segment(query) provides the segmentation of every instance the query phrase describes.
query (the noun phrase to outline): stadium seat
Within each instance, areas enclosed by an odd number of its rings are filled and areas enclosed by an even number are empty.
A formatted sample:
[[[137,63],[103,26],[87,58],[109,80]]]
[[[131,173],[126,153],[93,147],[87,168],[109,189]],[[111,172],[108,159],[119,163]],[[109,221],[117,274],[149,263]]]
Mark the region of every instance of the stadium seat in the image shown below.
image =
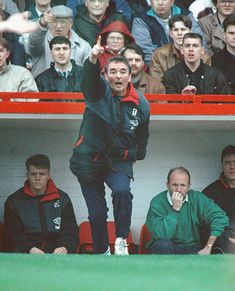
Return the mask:
[[[148,230],[145,224],[144,224],[141,229],[140,238],[139,252],[137,253],[142,254],[148,254],[148,252],[146,248],[146,243],[150,241],[151,239],[151,235]]]
[[[92,238],[90,225],[89,221],[83,221],[79,226],[79,244],[78,248],[77,253],[82,254],[93,254],[93,243]],[[114,221],[108,221],[107,224],[109,240],[111,254],[112,253],[114,252],[114,247],[116,236],[115,229],[115,225]],[[130,232],[127,239],[129,253],[132,254],[136,253],[136,245],[133,243],[132,238],[131,232]]]

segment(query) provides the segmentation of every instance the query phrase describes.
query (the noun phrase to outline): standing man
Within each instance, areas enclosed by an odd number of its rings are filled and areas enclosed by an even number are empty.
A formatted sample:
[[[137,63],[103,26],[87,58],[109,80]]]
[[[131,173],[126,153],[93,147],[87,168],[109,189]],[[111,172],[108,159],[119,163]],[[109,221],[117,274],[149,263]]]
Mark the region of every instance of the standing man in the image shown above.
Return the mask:
[[[190,190],[190,173],[185,167],[178,167],[170,170],[167,179],[167,190],[159,194],[152,199],[146,220],[146,225],[152,236],[152,240],[149,244],[149,252],[156,254],[197,254],[206,255],[210,254],[213,246],[217,238],[221,236],[226,226],[228,226],[228,218],[222,209],[200,192],[192,190]],[[200,246],[200,228],[204,222],[207,224],[210,230],[210,234],[205,246]]]
[[[50,68],[45,71],[39,75],[36,79],[37,86],[40,92],[80,92],[81,90],[82,67],[76,65],[74,60],[71,60],[71,43],[67,37],[61,36],[56,36],[51,40],[49,44],[53,61],[51,64]]]
[[[215,203],[223,209],[228,216],[229,220],[230,228],[226,231],[224,236],[223,236],[217,241],[216,246],[220,248],[223,252],[228,253],[235,253],[235,145],[227,145],[223,150],[221,156],[222,172],[218,180],[217,180],[208,186],[203,190],[203,193],[210,198],[214,200]],[[208,236],[204,236],[204,240],[207,239]]]
[[[224,75],[217,69],[209,66],[205,64],[201,61],[201,58],[204,53],[204,49],[202,45],[202,39],[201,35],[194,33],[188,33],[184,35],[182,49],[182,53],[184,57],[184,62],[178,64],[166,71],[166,72],[163,78],[163,83],[166,88],[166,93],[171,94],[229,94],[230,90],[226,79]]]
[[[151,77],[146,71],[146,69],[144,61],[144,54],[142,48],[135,44],[128,44],[122,53],[122,55],[124,55],[128,61],[131,68],[131,80],[134,87],[142,92],[143,94],[148,93],[157,94],[161,94],[165,93],[165,89],[163,85],[155,78]]]
[[[98,57],[104,53],[104,49],[101,45],[101,37],[93,48],[89,58],[85,61],[84,68],[82,86],[86,104],[86,107],[83,118],[78,139],[73,150],[73,155],[70,160],[70,166],[71,170],[78,179],[81,186],[82,192],[87,204],[94,245],[94,252],[98,254],[106,253],[110,253],[109,248],[107,225],[106,221],[108,209],[106,204],[104,182],[112,191],[114,217],[116,228],[115,254],[120,255],[128,255],[128,251],[126,239],[130,230],[132,207],[132,201],[133,195],[131,194],[130,181],[133,177],[133,163],[137,160],[145,159],[147,145],[149,134],[148,128],[149,120],[149,103],[142,94],[134,89],[131,83],[131,69],[126,59],[122,56],[116,56],[108,60],[105,68],[104,77],[100,77]]]
[[[47,253],[60,254],[75,253],[78,241],[78,234],[77,225],[72,204],[68,195],[64,192],[56,187],[50,176],[50,162],[47,156],[42,154],[37,154],[28,158],[25,163],[27,180],[25,182],[24,187],[19,189],[13,194],[9,196],[5,203],[4,226],[4,234],[5,244],[7,251],[14,252],[36,254],[42,254]]]
[[[226,45],[225,45],[224,49],[216,53],[212,56],[212,64],[216,67],[223,72],[227,79],[231,90],[231,94],[235,95],[235,13],[233,13],[224,20],[223,25],[224,32]]]

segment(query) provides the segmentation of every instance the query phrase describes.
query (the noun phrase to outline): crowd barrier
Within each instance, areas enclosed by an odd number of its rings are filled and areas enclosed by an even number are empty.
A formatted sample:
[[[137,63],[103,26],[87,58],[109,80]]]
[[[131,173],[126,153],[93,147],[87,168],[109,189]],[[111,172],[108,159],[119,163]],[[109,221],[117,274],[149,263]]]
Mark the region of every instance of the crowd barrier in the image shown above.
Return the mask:
[[[11,92],[0,92],[0,113],[18,113],[53,114],[83,114],[85,107],[84,98],[82,93],[58,93],[50,92],[46,93],[22,92],[17,93]],[[192,95],[170,94],[145,94],[150,103],[150,111],[152,115],[235,115],[235,95]]]

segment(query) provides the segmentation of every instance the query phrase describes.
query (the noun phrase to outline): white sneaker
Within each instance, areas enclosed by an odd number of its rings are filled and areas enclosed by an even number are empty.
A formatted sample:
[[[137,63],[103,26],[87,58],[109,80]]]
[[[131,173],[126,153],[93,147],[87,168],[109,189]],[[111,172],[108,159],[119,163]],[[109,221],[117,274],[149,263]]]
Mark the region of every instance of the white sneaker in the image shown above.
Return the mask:
[[[128,245],[126,239],[124,239],[120,237],[116,239],[114,247],[115,247],[114,252],[115,255],[129,255],[128,249]]]
[[[101,254],[103,255],[111,255],[110,248],[109,246],[107,250],[105,253]]]

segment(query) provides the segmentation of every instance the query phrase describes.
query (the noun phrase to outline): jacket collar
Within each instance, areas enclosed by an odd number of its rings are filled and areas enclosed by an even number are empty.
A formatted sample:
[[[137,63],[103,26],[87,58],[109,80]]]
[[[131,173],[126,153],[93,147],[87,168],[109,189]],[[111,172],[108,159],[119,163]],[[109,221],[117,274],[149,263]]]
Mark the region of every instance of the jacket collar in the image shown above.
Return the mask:
[[[124,97],[121,99],[121,102],[131,102],[135,104],[135,105],[139,105],[139,96],[133,85],[130,82],[129,86],[129,90],[127,90],[127,92],[126,96],[122,96]]]
[[[49,179],[47,185],[45,192],[41,197],[40,195],[40,202],[44,202],[53,200],[61,198],[57,188],[56,187],[52,179]],[[38,195],[37,195],[31,191],[30,187],[29,182],[27,179],[24,184],[24,193],[29,196],[32,197],[38,197]]]
[[[222,184],[224,188],[229,189],[231,188],[229,184],[227,183],[226,178],[223,172],[220,174],[220,175],[219,179]]]

